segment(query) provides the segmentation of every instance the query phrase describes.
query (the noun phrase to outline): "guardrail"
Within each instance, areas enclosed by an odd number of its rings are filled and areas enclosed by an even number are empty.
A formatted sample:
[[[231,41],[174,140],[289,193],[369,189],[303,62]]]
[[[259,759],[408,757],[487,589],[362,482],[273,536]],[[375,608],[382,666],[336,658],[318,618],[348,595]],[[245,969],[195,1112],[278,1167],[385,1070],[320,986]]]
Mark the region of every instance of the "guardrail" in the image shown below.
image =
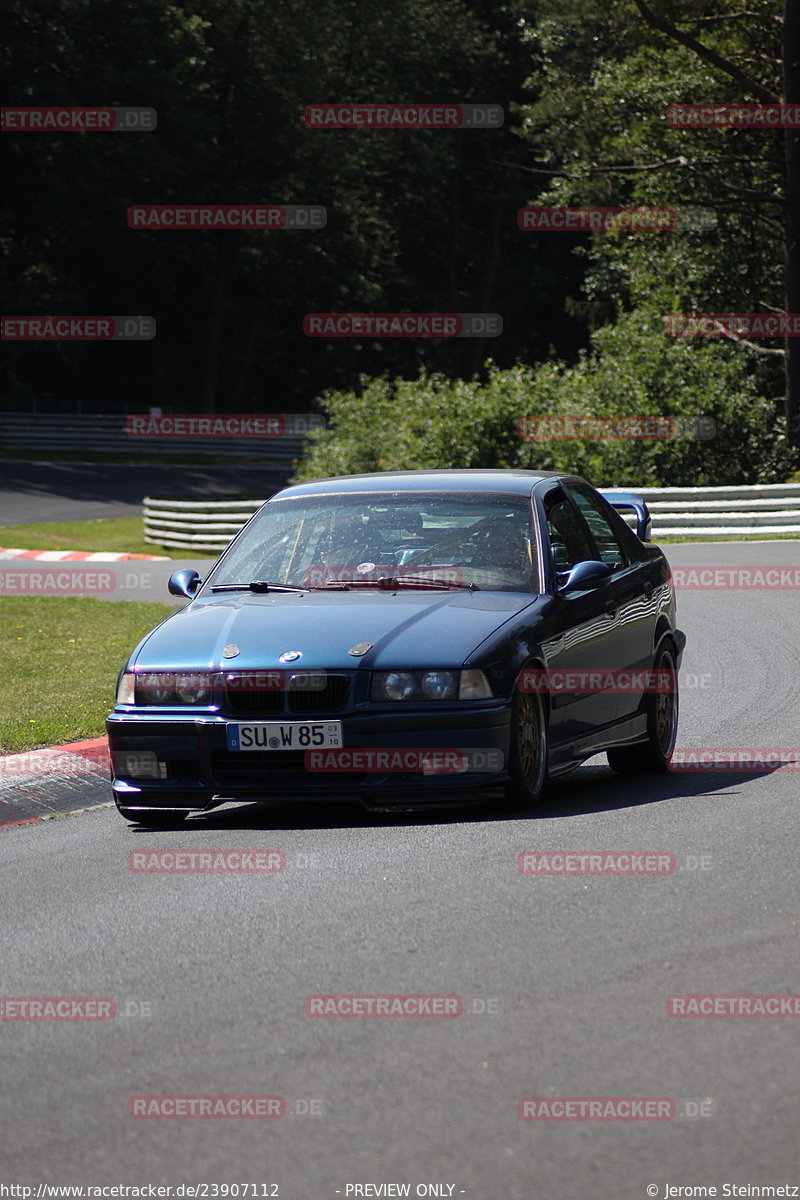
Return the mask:
[[[623,488],[642,496],[650,509],[655,537],[678,537],[709,538],[778,534],[800,536],[800,483],[786,484],[699,488]],[[147,497],[144,502],[145,541],[167,547],[221,551],[266,499],[215,501],[168,500]],[[632,523],[636,518],[626,516]]]
[[[642,496],[651,512],[653,537],[678,537],[709,538],[767,535],[800,536],[800,482],[796,483],[711,487],[626,488]]]
[[[193,455],[223,459],[253,457],[265,462],[288,463],[302,456],[304,439],[312,430],[325,427],[325,418],[318,414],[245,414],[244,419],[273,421],[266,436],[247,432],[242,436],[181,436],[179,432],[169,432],[160,436],[146,432],[149,416],[134,426],[134,416],[5,412],[0,415],[0,451],[65,451],[156,456],[160,458]],[[173,423],[174,429],[178,431],[191,419],[180,413],[151,418],[153,422]],[[236,419],[224,414],[204,414],[202,419],[224,423]]]
[[[144,501],[144,541],[165,547],[222,550],[266,499],[219,501],[183,501],[146,497]]]

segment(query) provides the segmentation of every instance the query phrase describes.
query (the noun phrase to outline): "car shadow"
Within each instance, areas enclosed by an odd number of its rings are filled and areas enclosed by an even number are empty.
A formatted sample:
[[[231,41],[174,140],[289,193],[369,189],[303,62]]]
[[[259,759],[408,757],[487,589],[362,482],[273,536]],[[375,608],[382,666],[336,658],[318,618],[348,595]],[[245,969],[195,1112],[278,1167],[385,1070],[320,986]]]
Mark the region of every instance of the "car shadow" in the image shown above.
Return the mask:
[[[330,801],[322,803],[303,801],[233,804],[205,814],[194,814],[186,820],[155,828],[130,826],[134,834],[161,833],[168,830],[199,831],[244,829],[263,830],[296,830],[474,824],[499,821],[546,820],[594,814],[685,798],[722,796],[752,779],[771,775],[781,764],[749,771],[720,769],[702,770],[677,768],[666,773],[625,777],[617,774],[606,765],[581,765],[568,775],[550,783],[544,801],[530,810],[493,795],[445,807],[428,807],[409,810],[375,811],[356,802]]]
[[[664,773],[623,777],[604,765],[585,765],[549,785],[546,802],[524,816],[549,818],[572,817],[647,805],[678,799],[724,795],[756,778],[772,775],[779,768],[779,764],[752,770],[707,769],[701,770],[676,768]]]

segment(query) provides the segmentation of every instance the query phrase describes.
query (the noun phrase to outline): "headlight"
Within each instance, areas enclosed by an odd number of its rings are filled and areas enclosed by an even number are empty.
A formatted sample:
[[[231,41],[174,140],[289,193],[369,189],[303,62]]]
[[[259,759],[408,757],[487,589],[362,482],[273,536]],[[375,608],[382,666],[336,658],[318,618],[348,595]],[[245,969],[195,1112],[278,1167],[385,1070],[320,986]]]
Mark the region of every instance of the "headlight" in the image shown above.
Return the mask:
[[[176,703],[175,691],[176,677],[174,673],[163,673],[147,672],[136,675],[136,703],[146,705],[166,705]]]
[[[120,705],[130,704],[131,705],[135,703],[135,675],[129,672],[125,672],[120,676],[117,687],[116,703]]]
[[[483,672],[477,669],[457,670],[406,671],[377,672],[372,675],[371,698],[373,702],[406,701],[476,700],[493,698],[491,688]]]
[[[123,700],[118,697],[118,703],[134,703],[138,705],[153,706],[206,705],[210,703],[212,694],[212,676],[207,673],[141,672],[127,676],[132,682],[135,699]]]
[[[422,688],[423,694],[432,699],[454,699],[458,691],[456,673],[451,671],[429,671],[422,674]]]
[[[377,678],[382,681],[383,698],[395,701],[405,700],[413,696],[416,689],[414,676],[409,672],[391,672]]]
[[[178,674],[176,680],[176,690],[178,698],[186,704],[204,704],[208,702],[211,695],[210,676],[201,674]]]

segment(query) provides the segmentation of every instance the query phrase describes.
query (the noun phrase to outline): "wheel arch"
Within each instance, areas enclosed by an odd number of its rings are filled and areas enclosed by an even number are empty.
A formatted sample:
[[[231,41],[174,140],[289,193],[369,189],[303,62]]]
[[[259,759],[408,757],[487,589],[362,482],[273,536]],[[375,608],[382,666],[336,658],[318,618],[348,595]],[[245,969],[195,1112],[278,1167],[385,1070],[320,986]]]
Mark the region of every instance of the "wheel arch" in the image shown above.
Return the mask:
[[[669,642],[673,651],[677,657],[677,643],[673,629],[665,615],[659,617],[655,629],[653,652],[654,662],[658,653],[665,641]]]

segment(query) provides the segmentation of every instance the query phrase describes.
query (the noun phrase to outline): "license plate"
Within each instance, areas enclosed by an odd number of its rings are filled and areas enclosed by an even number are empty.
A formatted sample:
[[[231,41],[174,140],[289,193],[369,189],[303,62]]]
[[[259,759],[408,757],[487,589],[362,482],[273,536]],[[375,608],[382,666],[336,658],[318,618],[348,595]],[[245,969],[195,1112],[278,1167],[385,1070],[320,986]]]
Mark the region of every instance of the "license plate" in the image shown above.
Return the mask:
[[[342,723],[338,721],[313,721],[309,722],[251,723],[227,723],[227,745],[229,751],[293,751],[320,748],[341,748],[343,744],[342,737]]]

